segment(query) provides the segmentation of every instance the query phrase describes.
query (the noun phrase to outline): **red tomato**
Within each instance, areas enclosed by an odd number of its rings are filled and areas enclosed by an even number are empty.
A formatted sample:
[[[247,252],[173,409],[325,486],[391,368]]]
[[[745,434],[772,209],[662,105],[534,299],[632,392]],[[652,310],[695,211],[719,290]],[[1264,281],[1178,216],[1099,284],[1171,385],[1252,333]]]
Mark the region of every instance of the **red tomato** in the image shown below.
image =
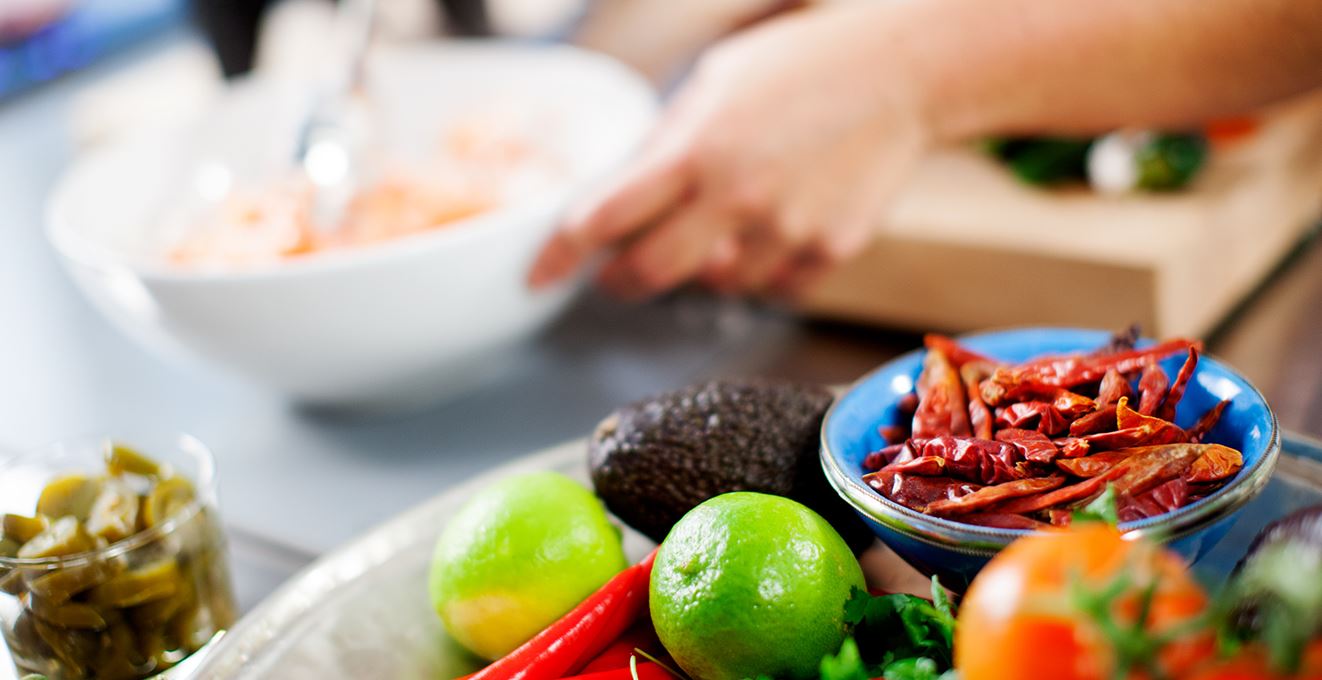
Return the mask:
[[[1054,680],[1108,680],[1117,668],[1114,647],[1094,614],[1087,612],[1078,590],[1095,594],[1112,584],[1123,583],[1123,588],[1105,609],[1114,625],[1127,630],[1136,627],[1142,592],[1152,588],[1152,597],[1144,633],[1157,633],[1198,616],[1207,606],[1207,596],[1189,575],[1180,557],[1148,542],[1124,540],[1116,529],[1102,524],[1084,524],[1065,531],[1040,534],[1020,539],[998,554],[976,578],[960,607],[955,639],[955,666],[963,680],[1018,680],[1026,678],[1050,678]],[[1181,674],[1212,653],[1212,636],[1201,634],[1164,647],[1154,659],[1167,676]]]
[[[1271,670],[1267,655],[1261,647],[1249,647],[1230,659],[1208,662],[1191,674],[1183,676],[1182,680],[1322,680],[1322,641],[1314,641],[1305,651],[1301,666],[1298,672],[1292,675],[1283,675],[1275,673]]]

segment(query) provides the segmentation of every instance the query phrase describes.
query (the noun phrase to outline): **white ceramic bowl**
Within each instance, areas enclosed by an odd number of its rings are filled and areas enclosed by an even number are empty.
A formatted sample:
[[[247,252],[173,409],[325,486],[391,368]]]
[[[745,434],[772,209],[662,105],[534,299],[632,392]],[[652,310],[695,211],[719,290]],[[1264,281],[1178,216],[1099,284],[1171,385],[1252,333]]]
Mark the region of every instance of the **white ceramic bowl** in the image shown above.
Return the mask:
[[[571,198],[618,165],[634,150],[656,119],[655,93],[639,76],[606,57],[563,46],[518,45],[495,42],[419,46],[382,52],[372,65],[373,88],[381,107],[381,142],[391,151],[419,153],[433,145],[442,120],[471,116],[487,107],[531,114],[530,139],[563,166],[560,180],[495,210],[436,231],[351,250],[329,252],[273,265],[232,270],[184,270],[166,265],[159,251],[162,217],[203,161],[219,162],[237,173],[257,173],[287,157],[306,88],[255,79],[237,86],[207,119],[188,128],[129,138],[91,152],[70,169],[50,198],[47,235],[77,285],[116,325],[157,352],[189,354],[304,401],[322,405],[368,407],[438,398],[472,385],[495,367],[486,358],[532,334],[566,304],[577,283],[533,293],[524,284],[530,262]]]

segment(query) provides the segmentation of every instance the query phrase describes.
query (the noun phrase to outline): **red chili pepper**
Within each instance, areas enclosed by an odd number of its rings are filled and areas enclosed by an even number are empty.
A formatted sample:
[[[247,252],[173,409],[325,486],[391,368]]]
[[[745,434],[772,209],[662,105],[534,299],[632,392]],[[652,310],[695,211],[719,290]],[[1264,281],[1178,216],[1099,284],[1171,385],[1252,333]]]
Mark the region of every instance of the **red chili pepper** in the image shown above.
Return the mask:
[[[888,445],[895,445],[903,443],[909,436],[908,428],[898,425],[883,425],[878,427],[878,432]]]
[[[1112,406],[1122,397],[1132,397],[1133,395],[1131,387],[1127,379],[1120,373],[1113,369],[1109,369],[1103,378],[1099,387],[1098,396],[1095,402],[1095,407],[1099,410]]]
[[[924,335],[924,344],[927,349],[939,351],[943,353],[957,369],[968,363],[979,362],[994,365],[999,363],[992,359],[968,349],[950,337],[938,334],[928,334]]]
[[[1011,404],[998,410],[996,421],[997,425],[1004,428],[1024,428],[1035,425],[1035,429],[1047,435],[1054,435],[1066,431],[1069,423],[1067,419],[1050,403],[1043,401],[1026,401]]]
[[[1091,452],[1091,448],[1087,441],[1080,437],[1072,436],[1061,439],[1053,440],[1053,444],[1057,446],[1061,457],[1066,458],[1074,458],[1086,456]]]
[[[873,471],[881,469],[893,463],[910,460],[914,457],[907,441],[889,445],[879,450],[868,454],[865,458],[863,466],[866,470]]]
[[[1095,403],[1093,399],[1078,394],[1062,388],[1054,392],[1051,403],[1053,408],[1067,421],[1071,421],[1090,412],[1095,409]]]
[[[620,668],[593,672],[569,677],[564,680],[633,680],[635,676],[640,680],[669,680],[674,677],[659,664],[654,662],[643,662],[637,664],[634,670],[627,666]]]
[[[1058,387],[1068,388],[1101,380],[1110,369],[1122,374],[1135,372],[1143,368],[1149,358],[1158,359],[1195,347],[1201,347],[1200,343],[1185,339],[1173,339],[1150,347],[1102,355],[1087,355],[1057,356],[1033,361],[1013,367],[998,369],[992,377],[982,382],[982,397],[990,407],[1025,394],[1045,392]]]
[[[1030,430],[1007,428],[996,433],[995,437],[997,441],[1008,443],[1016,447],[1024,459],[1037,463],[1049,464],[1059,455],[1059,451],[1055,444],[1045,435],[1035,430]]]
[[[1022,478],[1026,475],[1017,466],[1023,459],[1015,445],[997,441],[945,436],[929,439],[911,439],[909,444],[916,456],[914,460],[903,463],[892,463],[890,467],[904,465],[900,472],[930,476],[946,474],[981,484],[993,484]],[[930,460],[944,461],[939,468],[930,464]]]
[[[1112,404],[1102,409],[1086,415],[1071,423],[1068,434],[1072,437],[1081,437],[1087,435],[1101,433],[1113,429],[1116,422],[1116,406]]]
[[[1181,443],[1136,448],[1135,452],[1117,465],[1115,469],[1125,471],[1112,482],[1116,492],[1122,495],[1137,495],[1160,484],[1182,476],[1189,470],[1195,460],[1212,445],[1198,445]]]
[[[506,656],[471,676],[471,680],[559,680],[579,670],[633,624],[646,609],[650,576],[655,550],[642,561],[624,570],[568,613]]]
[[[1191,347],[1187,358],[1161,405],[1155,414],[1159,418],[1174,422],[1176,409],[1195,371],[1199,358],[1199,353],[1197,347]]]
[[[930,477],[902,474],[890,469],[864,475],[863,481],[888,499],[912,509],[920,510],[936,500],[961,497],[982,487],[978,484],[950,477]]]
[[[1117,405],[1116,409],[1117,419],[1117,427],[1123,430],[1135,428],[1144,429],[1149,433],[1139,442],[1146,445],[1189,442],[1189,435],[1183,429],[1164,419],[1157,417],[1145,415],[1128,407],[1127,399],[1122,399]]]
[[[1154,415],[1166,398],[1170,384],[1168,376],[1155,359],[1149,358],[1140,378],[1139,384],[1140,398],[1138,411],[1145,415]]]
[[[628,665],[631,657],[636,655],[638,649],[658,658],[664,656],[665,652],[647,617],[641,617],[640,621],[628,630],[585,665],[579,672],[583,674],[614,670]],[[643,662],[646,658],[640,657],[639,662]]]
[[[953,499],[937,500],[927,506],[923,511],[929,514],[944,516],[968,513],[991,507],[1006,500],[1039,494],[1060,487],[1066,481],[1064,476],[1052,476],[1018,480],[981,488],[969,494]]]
[[[1047,524],[1023,515],[995,512],[973,513],[961,516],[959,520],[963,523],[997,528],[1037,530],[1048,528]]]
[[[1158,485],[1147,491],[1136,495],[1122,495],[1117,504],[1117,516],[1121,522],[1133,521],[1159,515],[1187,504],[1189,496],[1189,484],[1181,477],[1176,478]]]
[[[1189,483],[1204,483],[1224,480],[1236,474],[1243,466],[1242,454],[1238,451],[1221,445],[1209,445],[1210,447],[1193,463],[1185,477]]]
[[[1185,431],[1172,423],[1158,418],[1144,415],[1128,407],[1127,398],[1122,398],[1116,407],[1117,430],[1086,435],[1082,438],[1089,443],[1091,450],[1099,451],[1149,445],[1188,442],[1190,437]]]
[[[1085,500],[1102,492],[1107,482],[1119,474],[1115,473],[1108,477],[1105,472],[1098,476],[1071,485],[1057,488],[1044,494],[1016,499],[997,509],[998,512],[1026,514],[1065,504],[1072,504]]]
[[[980,439],[992,439],[994,428],[993,418],[990,410],[980,396],[979,386],[980,382],[991,374],[991,365],[984,362],[973,362],[962,365],[959,371],[965,387],[965,391],[968,402],[969,420],[973,436]]]
[[[919,401],[913,417],[912,436],[924,438],[946,435],[967,436],[971,434],[968,410],[960,377],[946,355],[938,349],[927,350],[923,367],[916,384]]]
[[[1192,442],[1200,443],[1210,430],[1214,427],[1221,417],[1226,407],[1230,404],[1230,400],[1223,400],[1201,417],[1193,427],[1188,430]]]

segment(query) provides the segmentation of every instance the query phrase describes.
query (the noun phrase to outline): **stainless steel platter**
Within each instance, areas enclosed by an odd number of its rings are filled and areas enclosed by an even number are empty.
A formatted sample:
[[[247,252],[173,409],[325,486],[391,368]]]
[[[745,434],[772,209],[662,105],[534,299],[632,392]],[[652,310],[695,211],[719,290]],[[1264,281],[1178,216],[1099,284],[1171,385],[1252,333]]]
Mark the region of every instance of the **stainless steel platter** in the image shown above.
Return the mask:
[[[292,579],[238,623],[198,663],[193,677],[291,680],[385,678],[443,680],[465,674],[477,668],[477,662],[447,638],[429,602],[426,576],[434,540],[449,516],[474,490],[499,478],[522,471],[555,470],[587,482],[585,443],[579,440],[528,456],[447,491],[318,560]],[[1322,443],[1295,436],[1287,436],[1277,473],[1265,491],[1247,507],[1222,543],[1196,567],[1202,576],[1214,582],[1231,569],[1259,529],[1274,518],[1306,505],[1322,502]],[[641,557],[650,547],[649,540],[626,528],[626,549],[633,558]],[[878,563],[898,558],[881,554],[869,556],[868,572],[877,572]],[[901,583],[915,574],[898,574]],[[908,569],[896,563],[894,571]]]

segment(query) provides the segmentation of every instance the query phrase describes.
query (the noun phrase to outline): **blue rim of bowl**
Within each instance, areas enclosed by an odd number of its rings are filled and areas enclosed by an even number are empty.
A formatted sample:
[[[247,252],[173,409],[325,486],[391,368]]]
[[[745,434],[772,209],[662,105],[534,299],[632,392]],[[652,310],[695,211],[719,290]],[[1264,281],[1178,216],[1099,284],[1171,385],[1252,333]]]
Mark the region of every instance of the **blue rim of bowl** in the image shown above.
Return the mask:
[[[990,556],[1015,539],[1039,532],[1023,529],[1002,529],[958,522],[921,513],[884,497],[862,482],[862,473],[850,474],[843,470],[828,441],[827,434],[839,405],[846,396],[896,362],[917,357],[926,350],[919,347],[877,367],[856,380],[836,398],[824,416],[819,434],[819,456],[823,471],[830,485],[853,509],[909,538],[931,545],[969,555]],[[1267,407],[1271,422],[1268,444],[1261,457],[1249,468],[1241,471],[1237,477],[1207,497],[1171,512],[1131,522],[1122,522],[1118,527],[1129,537],[1152,537],[1162,541],[1174,540],[1194,532],[1238,510],[1264,488],[1272,476],[1281,449],[1280,432],[1276,415],[1259,389],[1249,380],[1213,355],[1205,354],[1201,357],[1218,364],[1241,383]],[[1007,328],[961,336],[969,338],[1025,329]]]

